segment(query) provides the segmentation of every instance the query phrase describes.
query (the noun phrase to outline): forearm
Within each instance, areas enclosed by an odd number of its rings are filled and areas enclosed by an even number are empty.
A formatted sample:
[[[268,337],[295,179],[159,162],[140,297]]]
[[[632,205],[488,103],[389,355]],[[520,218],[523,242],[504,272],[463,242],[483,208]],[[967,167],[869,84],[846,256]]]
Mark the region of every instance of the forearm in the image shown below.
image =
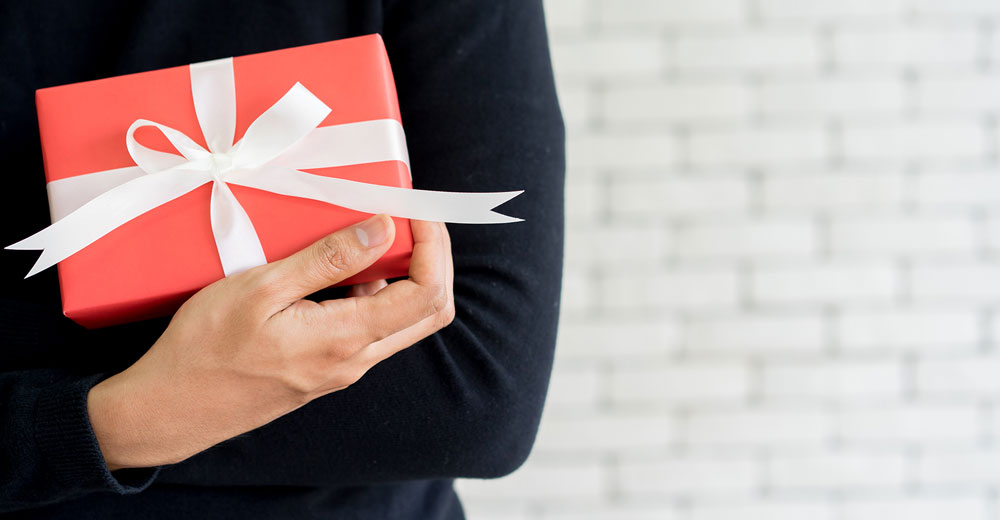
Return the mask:
[[[88,414],[102,453],[109,469],[152,467],[177,463],[228,439],[263,425],[296,407],[270,393],[261,391],[252,408],[246,407],[247,397],[241,389],[253,388],[244,382],[238,385],[209,380],[209,377],[226,377],[222,372],[201,378],[195,373],[173,373],[159,369],[153,370],[151,365],[169,363],[152,351],[130,368],[103,381],[92,388],[87,397]]]
[[[159,469],[128,470],[113,475],[105,465],[87,417],[86,396],[91,387],[102,378],[101,374],[82,376],[56,369],[39,369],[0,373],[0,429],[3,433],[0,437],[0,512],[29,508],[67,500],[97,491],[127,494],[139,492],[156,478]]]
[[[520,344],[525,347],[539,347],[536,354],[522,361],[532,368],[489,362],[491,345],[468,343],[445,344],[439,337],[424,341],[379,364],[352,387],[321,398],[258,429],[226,441],[179,464],[165,467],[160,482],[202,485],[358,485],[416,479],[470,477],[486,478],[506,475],[518,467],[530,453],[544,398],[551,350],[540,344],[546,337]],[[458,320],[452,324],[461,337],[469,331],[468,323]]]

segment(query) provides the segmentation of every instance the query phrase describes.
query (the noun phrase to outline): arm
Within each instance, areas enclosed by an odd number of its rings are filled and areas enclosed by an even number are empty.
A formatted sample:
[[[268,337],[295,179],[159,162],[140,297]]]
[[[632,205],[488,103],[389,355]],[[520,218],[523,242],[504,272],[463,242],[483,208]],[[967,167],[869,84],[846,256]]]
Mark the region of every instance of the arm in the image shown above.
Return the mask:
[[[214,484],[353,484],[433,477],[497,477],[515,470],[526,458],[534,440],[550,372],[556,328],[561,277],[563,224],[563,128],[553,84],[540,2],[536,0],[493,2],[462,1],[448,2],[407,1],[388,6],[384,34],[397,82],[417,188],[476,191],[527,190],[504,207],[503,212],[526,219],[523,223],[492,226],[449,225],[455,266],[454,292],[456,316],[452,325],[375,366],[358,382],[347,389],[324,396],[260,428],[224,442],[181,463],[163,468],[160,481]]]
[[[19,367],[0,374],[0,513],[39,506],[70,499],[97,491],[102,491],[124,495],[143,491],[158,474],[159,468],[141,468],[111,472],[106,466],[88,418],[86,402],[88,390],[106,376],[100,373],[90,374],[61,369]],[[8,361],[17,365],[17,351],[38,353],[61,340],[43,316],[59,314],[48,309],[43,312],[24,302],[0,301],[0,328],[3,332],[2,348],[9,350]]]

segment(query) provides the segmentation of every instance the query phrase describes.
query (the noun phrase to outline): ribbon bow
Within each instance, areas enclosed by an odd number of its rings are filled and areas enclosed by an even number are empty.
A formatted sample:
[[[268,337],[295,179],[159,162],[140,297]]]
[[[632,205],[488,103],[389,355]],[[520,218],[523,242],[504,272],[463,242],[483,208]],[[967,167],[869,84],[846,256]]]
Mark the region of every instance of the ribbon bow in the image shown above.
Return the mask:
[[[191,84],[196,116],[210,150],[206,150],[186,135],[168,126],[139,118],[126,132],[126,148],[137,166],[96,172],[53,181],[47,185],[54,224],[5,249],[43,250],[27,278],[71,256],[123,224],[209,182],[213,183],[210,212],[213,234],[226,276],[267,262],[250,218],[228,187],[231,183],[281,194],[317,200],[366,213],[384,213],[403,218],[460,223],[502,223],[522,220],[491,211],[524,191],[481,193],[431,191],[384,186],[306,173],[300,170],[395,160],[409,164],[403,128],[394,118],[319,127],[331,109],[298,82],[250,125],[242,139],[234,144],[236,109],[232,57],[190,65]],[[134,140],[135,130],[149,126],[159,129],[181,155],[152,150]]]

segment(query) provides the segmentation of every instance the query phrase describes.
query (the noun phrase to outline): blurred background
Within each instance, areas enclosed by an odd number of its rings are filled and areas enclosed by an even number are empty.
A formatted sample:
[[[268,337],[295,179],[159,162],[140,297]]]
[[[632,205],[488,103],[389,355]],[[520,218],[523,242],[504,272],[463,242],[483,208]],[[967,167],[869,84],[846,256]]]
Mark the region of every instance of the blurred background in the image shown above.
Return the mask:
[[[638,519],[1000,519],[1000,62],[1000,0],[550,0],[546,6],[559,92],[568,128],[567,242],[562,322],[549,398],[534,452],[523,468],[505,479],[458,483],[471,520]]]

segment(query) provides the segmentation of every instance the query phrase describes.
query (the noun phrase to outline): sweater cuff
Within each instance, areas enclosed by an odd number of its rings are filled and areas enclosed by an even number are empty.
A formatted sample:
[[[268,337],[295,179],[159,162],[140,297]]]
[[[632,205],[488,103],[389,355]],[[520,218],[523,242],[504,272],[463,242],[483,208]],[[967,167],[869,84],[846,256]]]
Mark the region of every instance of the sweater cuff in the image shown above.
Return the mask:
[[[82,491],[108,491],[122,495],[138,493],[147,488],[158,477],[161,467],[139,468],[127,468],[111,472],[107,466],[91,424],[87,408],[87,397],[90,389],[105,378],[106,374],[96,374],[51,386],[39,396],[35,411],[35,438],[40,455],[48,471],[61,486]]]

